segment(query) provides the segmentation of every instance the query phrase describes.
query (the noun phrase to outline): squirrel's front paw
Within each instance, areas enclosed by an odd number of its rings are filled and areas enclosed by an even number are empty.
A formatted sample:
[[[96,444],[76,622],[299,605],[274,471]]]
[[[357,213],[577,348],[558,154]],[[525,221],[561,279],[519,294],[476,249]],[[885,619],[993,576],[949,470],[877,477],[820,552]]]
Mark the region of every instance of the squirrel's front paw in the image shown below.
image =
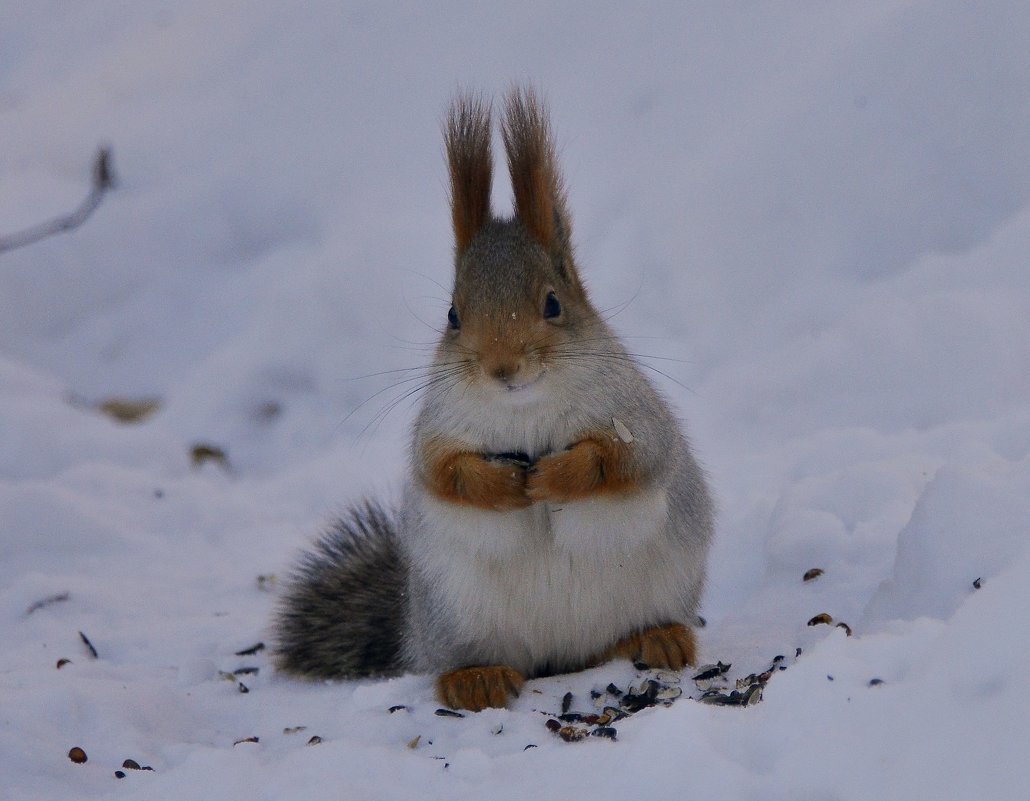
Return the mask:
[[[687,665],[696,663],[696,644],[694,635],[691,629],[681,624],[671,624],[663,626],[652,627],[624,638],[615,644],[608,653],[609,658],[624,657],[636,662],[641,662],[653,668],[664,668],[680,670]]]
[[[626,474],[626,446],[612,441],[606,437],[583,439],[564,451],[553,453],[539,459],[527,473],[526,494],[533,501],[565,502],[580,499],[599,493],[624,491],[632,488],[632,481]]]
[[[493,459],[469,452],[458,452],[439,459],[432,465],[427,477],[430,490],[438,497],[451,502],[497,511],[506,511],[528,507],[532,502],[526,495],[526,466],[512,459]]]
[[[512,668],[505,666],[486,666],[460,669],[439,675],[436,682],[436,690],[438,701],[451,708],[478,711],[490,707],[502,708],[507,706],[509,697],[518,697],[524,682],[524,677]]]

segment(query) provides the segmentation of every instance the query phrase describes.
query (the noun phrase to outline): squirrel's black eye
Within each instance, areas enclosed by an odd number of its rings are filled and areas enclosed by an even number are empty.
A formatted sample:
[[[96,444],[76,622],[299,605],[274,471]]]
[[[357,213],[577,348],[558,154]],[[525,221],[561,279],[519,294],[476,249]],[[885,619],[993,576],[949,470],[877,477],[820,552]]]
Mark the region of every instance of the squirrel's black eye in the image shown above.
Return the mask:
[[[450,329],[457,330],[460,328],[460,321],[454,306],[452,305],[449,310],[447,316]]]
[[[544,306],[543,315],[545,319],[551,319],[560,316],[562,312],[562,307],[553,290],[547,294]]]

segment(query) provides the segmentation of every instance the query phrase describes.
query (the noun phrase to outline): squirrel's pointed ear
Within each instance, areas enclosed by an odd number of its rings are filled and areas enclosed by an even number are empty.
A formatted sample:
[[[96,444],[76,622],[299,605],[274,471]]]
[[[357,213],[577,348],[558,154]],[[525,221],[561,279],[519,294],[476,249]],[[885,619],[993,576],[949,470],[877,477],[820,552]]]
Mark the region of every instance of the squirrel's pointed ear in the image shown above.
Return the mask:
[[[502,130],[514,194],[516,216],[530,233],[555,259],[559,267],[569,272],[567,277],[575,284],[570,249],[570,222],[566,207],[565,192],[556,160],[553,141],[546,112],[532,88],[516,88],[508,93],[506,105],[506,114]]]
[[[450,196],[456,248],[459,255],[464,251],[475,236],[491,218],[490,201],[492,174],[491,135],[491,114],[489,104],[479,96],[465,95],[455,99],[446,120],[444,133],[450,177]]]

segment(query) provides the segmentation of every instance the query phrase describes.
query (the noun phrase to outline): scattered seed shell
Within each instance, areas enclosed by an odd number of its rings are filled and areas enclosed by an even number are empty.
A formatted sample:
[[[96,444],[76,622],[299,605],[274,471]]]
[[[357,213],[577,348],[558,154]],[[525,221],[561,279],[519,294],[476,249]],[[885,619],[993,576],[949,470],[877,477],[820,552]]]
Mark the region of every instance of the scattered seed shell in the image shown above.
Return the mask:
[[[215,445],[207,443],[197,443],[190,447],[190,456],[192,464],[196,469],[202,466],[207,462],[213,462],[228,472],[230,470],[230,466],[227,454],[225,450]]]
[[[308,746],[320,744],[322,742],[322,738],[318,735],[314,735],[309,738],[306,744]]]
[[[126,775],[124,771],[120,770],[115,770],[114,773],[115,777],[119,779],[123,779]]]
[[[546,728],[551,731],[556,732],[562,728],[561,724],[558,720],[553,718],[549,718],[545,723]]]
[[[743,693],[743,706],[752,706],[758,703],[762,700],[762,684],[756,684]]]
[[[283,735],[289,735],[299,733],[306,730],[308,726],[298,726],[294,727],[287,727],[283,729]]]
[[[86,752],[80,747],[76,746],[71,748],[68,753],[68,757],[73,763],[80,764],[87,762],[88,758]]]
[[[233,742],[234,747],[246,743],[252,743],[256,744],[259,743],[260,739],[258,736],[251,736],[237,740]]]
[[[634,439],[633,435],[623,422],[617,418],[613,417],[612,420],[613,426],[619,438],[623,443],[628,444],[632,443]]]
[[[803,582],[809,582],[819,577],[824,574],[824,570],[820,568],[812,568],[805,572],[803,576]]]
[[[807,624],[809,626],[814,626],[822,624],[826,624],[828,625],[833,623],[832,617],[826,613],[821,613],[816,615],[809,620]]]
[[[584,739],[587,735],[587,731],[584,729],[578,728],[571,726],[566,726],[559,729],[558,734],[565,742],[576,742]]]
[[[234,653],[235,656],[251,656],[265,649],[266,645],[262,642],[259,642],[254,645]]]
[[[976,589],[981,589],[982,585],[982,578],[979,577],[973,581],[973,587]]]
[[[853,633],[851,627],[847,623],[843,622],[836,623],[836,627],[844,629],[846,636],[851,637]]]
[[[663,701],[671,701],[680,697],[683,693],[682,688],[674,686],[661,688],[656,695],[656,700]]]
[[[391,706],[388,710],[390,714],[392,714],[398,711],[405,710],[408,708],[405,705],[399,704],[397,705]]]
[[[79,637],[86,647],[91,656],[95,659],[99,658],[98,657],[98,653],[96,649],[89,639],[82,631],[78,631]]]
[[[561,710],[563,714],[568,713],[571,707],[573,700],[573,696],[572,692],[567,692],[563,697],[561,704]]]
[[[60,669],[64,666],[73,662],[69,659],[65,658],[62,658],[57,661],[56,665],[56,669]]]
[[[718,662],[712,666],[711,664],[702,666],[694,676],[692,676],[692,680],[697,681],[705,681],[710,680],[726,673],[731,668],[732,664],[725,664]]]
[[[97,406],[97,410],[117,422],[125,424],[139,423],[144,421],[155,413],[160,407],[160,400],[153,398],[134,399],[112,398],[102,402]]]
[[[881,685],[885,682],[879,678],[873,678],[868,682],[868,686],[872,687]]]
[[[140,764],[134,760],[129,758],[124,760],[122,764],[123,768],[134,770],[141,770]]]
[[[57,603],[65,602],[69,600],[70,596],[70,592],[62,592],[44,598],[33,603],[26,609],[25,616],[29,616],[35,612]]]
[[[438,716],[445,717],[462,718],[466,716],[459,712],[450,709],[442,708],[438,708],[434,714]]]

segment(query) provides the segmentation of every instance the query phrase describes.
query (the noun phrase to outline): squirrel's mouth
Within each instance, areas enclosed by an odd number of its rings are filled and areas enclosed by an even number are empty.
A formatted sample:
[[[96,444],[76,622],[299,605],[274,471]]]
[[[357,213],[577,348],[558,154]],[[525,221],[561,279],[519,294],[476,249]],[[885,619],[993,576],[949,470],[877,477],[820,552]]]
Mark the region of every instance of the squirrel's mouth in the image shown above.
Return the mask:
[[[522,392],[537,385],[542,379],[544,375],[544,371],[540,371],[535,377],[527,381],[520,383],[515,383],[503,382],[502,385],[506,393],[517,393]]]

